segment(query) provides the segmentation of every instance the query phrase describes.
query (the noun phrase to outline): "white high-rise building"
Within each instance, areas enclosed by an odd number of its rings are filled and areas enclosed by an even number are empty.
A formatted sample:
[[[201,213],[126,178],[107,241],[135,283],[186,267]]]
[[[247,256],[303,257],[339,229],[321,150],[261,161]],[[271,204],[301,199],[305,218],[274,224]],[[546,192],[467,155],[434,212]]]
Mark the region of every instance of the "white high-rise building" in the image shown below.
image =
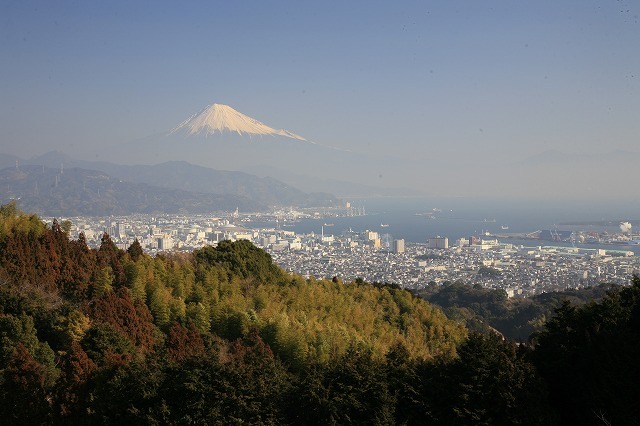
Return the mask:
[[[448,238],[446,237],[436,236],[438,237],[429,238],[428,245],[429,249],[448,249]]]
[[[366,230],[363,234],[365,239],[371,241],[373,241],[380,238],[377,232]]]
[[[174,244],[173,240],[170,235],[165,234],[165,235],[159,238],[157,238],[157,242],[158,250],[169,250],[173,248]]]
[[[126,236],[126,230],[125,223],[121,222],[117,222],[116,225],[115,231],[116,235],[116,237],[120,239],[124,239]]]
[[[405,243],[404,239],[396,239],[398,240],[394,240],[394,253],[398,254],[406,252],[405,251]]]

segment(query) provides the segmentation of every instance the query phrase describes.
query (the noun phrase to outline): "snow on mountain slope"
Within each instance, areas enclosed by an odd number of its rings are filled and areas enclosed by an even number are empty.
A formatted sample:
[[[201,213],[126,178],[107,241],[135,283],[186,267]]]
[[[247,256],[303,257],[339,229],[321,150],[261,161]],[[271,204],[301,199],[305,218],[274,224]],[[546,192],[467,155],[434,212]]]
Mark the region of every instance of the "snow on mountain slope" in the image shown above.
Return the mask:
[[[282,136],[303,141],[307,141],[303,137],[282,129],[278,130],[272,128],[264,124],[259,121],[245,115],[226,105],[218,104],[213,104],[206,107],[202,110],[181,123],[170,132],[175,133],[181,131],[185,131],[190,135],[201,135],[208,136],[216,133],[233,132],[240,134],[238,135]]]

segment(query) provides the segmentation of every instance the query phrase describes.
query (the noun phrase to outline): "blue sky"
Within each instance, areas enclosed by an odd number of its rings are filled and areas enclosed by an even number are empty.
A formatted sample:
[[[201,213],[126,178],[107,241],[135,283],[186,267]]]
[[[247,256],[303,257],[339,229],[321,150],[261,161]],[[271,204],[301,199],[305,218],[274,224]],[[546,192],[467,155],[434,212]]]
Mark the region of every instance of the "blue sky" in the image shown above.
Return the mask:
[[[56,149],[70,153],[89,153],[96,145],[114,145],[168,130],[209,103],[224,103],[275,128],[285,128],[319,142],[353,150],[455,163],[485,158],[514,161],[549,150],[596,155],[613,150],[640,151],[640,4],[632,1],[401,1],[290,1],[122,2],[14,1],[0,1],[0,151],[28,157]]]

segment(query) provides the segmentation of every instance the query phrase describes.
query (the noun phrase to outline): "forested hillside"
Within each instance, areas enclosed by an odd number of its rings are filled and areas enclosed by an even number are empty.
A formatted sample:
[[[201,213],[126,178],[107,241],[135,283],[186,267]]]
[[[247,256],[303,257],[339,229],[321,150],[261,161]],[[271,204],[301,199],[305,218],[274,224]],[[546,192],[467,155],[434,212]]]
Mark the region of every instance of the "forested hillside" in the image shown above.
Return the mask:
[[[568,301],[577,306],[593,301],[601,300],[614,286],[604,283],[594,287],[558,292],[545,293],[528,298],[508,298],[505,290],[490,289],[477,285],[472,286],[461,282],[448,282],[441,285],[428,286],[415,292],[415,294],[442,308],[448,317],[464,323],[469,330],[482,333],[492,333],[497,331],[507,338],[525,343],[533,333],[542,330],[557,308],[561,306],[563,302]]]
[[[24,214],[11,205],[0,207],[0,415],[4,424],[241,424],[552,424],[567,417],[562,404],[571,397],[571,409],[584,410],[584,423],[598,424],[601,418],[624,421],[639,413],[630,400],[637,394],[624,388],[629,407],[616,416],[611,410],[619,388],[611,379],[599,395],[594,393],[605,376],[588,377],[591,363],[617,360],[607,371],[618,375],[637,352],[640,282],[604,299],[603,308],[589,304],[590,313],[567,306],[535,340],[535,350],[516,345],[495,335],[470,334],[460,323],[447,319],[438,308],[395,286],[308,279],[289,274],[274,265],[269,255],[247,242],[224,242],[189,254],[148,257],[136,242],[125,251],[117,249],[106,234],[99,249],[89,249],[82,238],[72,241],[57,222],[47,228],[37,216]],[[567,388],[557,379],[568,374],[585,374],[585,395],[603,397],[596,400],[580,397],[578,385]],[[556,342],[576,326],[570,321],[579,321],[586,331],[572,339],[570,347],[558,353]],[[584,363],[572,362],[586,344],[592,356]],[[597,352],[598,345],[610,341],[616,343],[610,351]],[[630,371],[623,384],[631,388],[638,369]],[[574,364],[563,376],[557,374],[564,362]],[[600,318],[601,328],[589,325],[592,318]]]

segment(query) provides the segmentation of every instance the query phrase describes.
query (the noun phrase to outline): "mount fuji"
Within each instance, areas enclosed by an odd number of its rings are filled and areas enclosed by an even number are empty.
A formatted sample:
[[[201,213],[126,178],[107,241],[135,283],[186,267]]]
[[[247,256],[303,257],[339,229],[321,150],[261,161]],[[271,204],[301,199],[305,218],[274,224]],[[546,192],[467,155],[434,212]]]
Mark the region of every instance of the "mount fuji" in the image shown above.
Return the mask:
[[[395,164],[391,157],[380,158],[366,153],[357,153],[329,146],[288,130],[278,129],[246,115],[227,105],[213,103],[175,125],[167,132],[123,144],[119,148],[100,155],[101,159],[117,163],[151,165],[174,161],[185,161],[196,165],[219,170],[232,170],[273,177],[308,192],[332,192],[345,189],[343,185],[306,185],[305,182],[322,182],[330,180],[375,186],[391,183],[381,178],[393,177],[385,172],[393,168],[406,170],[407,164]],[[304,179],[290,177],[303,175]],[[270,169],[269,173],[258,172]]]
[[[124,160],[130,164],[155,164],[168,161],[182,160],[202,166],[230,170],[241,170],[248,166],[263,164],[274,164],[281,161],[296,162],[300,151],[304,151],[303,157],[311,154],[305,151],[311,148],[319,149],[317,145],[294,133],[283,129],[276,129],[244,114],[226,105],[213,103],[202,109],[163,134],[151,136],[122,145],[118,151],[118,161]],[[105,157],[115,160],[113,152]]]
[[[346,152],[313,142],[291,131],[275,128],[242,113],[227,105],[213,103],[205,107],[181,122],[165,133],[140,139],[120,146],[118,150],[112,150],[100,157],[112,162],[132,164],[155,164],[171,161],[184,161],[201,166],[222,170],[248,171],[261,166],[268,166],[313,176],[322,176],[327,174],[326,165],[348,168],[354,159],[346,160]]]
[[[204,108],[199,112],[193,115],[172,129],[170,133],[183,133],[189,136],[202,135],[206,137],[213,135],[217,133],[222,134],[228,132],[251,136],[257,135],[262,136],[281,136],[306,142],[305,138],[283,129],[277,130],[270,127],[253,118],[247,116],[226,105],[220,104],[212,104]]]

